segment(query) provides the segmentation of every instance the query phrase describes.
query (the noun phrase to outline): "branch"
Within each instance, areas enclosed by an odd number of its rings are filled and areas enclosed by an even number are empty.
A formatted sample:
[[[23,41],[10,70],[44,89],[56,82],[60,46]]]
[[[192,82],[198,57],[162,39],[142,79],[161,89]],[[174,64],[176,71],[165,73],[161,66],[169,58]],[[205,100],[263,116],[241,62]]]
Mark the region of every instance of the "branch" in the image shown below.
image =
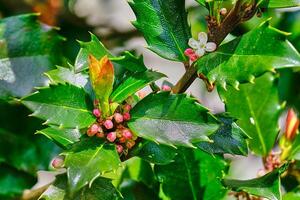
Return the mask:
[[[209,41],[216,43],[218,47],[226,36],[236,28],[239,24],[248,20],[252,18],[255,14],[257,10],[257,3],[249,4],[242,4],[242,0],[238,0],[234,6],[226,16],[220,24],[218,24],[216,18],[213,16],[207,16],[206,21],[207,19],[208,25],[208,33]],[[185,92],[194,81],[197,77],[197,72],[196,68],[192,65],[191,67],[187,68],[186,72],[182,77],[172,89],[173,93],[181,93]],[[211,85],[206,77],[202,74],[198,75],[206,84],[208,91],[212,91],[214,89],[214,85]]]

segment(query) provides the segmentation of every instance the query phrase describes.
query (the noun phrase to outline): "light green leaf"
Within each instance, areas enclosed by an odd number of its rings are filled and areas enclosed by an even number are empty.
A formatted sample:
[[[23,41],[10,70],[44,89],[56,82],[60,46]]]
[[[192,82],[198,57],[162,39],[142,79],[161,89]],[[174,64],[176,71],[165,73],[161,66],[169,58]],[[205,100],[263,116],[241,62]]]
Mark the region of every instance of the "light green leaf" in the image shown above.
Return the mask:
[[[113,102],[121,103],[129,97],[135,93],[149,84],[161,78],[165,77],[165,75],[161,73],[149,70],[149,71],[140,72],[132,74],[114,90],[109,99]]]
[[[42,119],[47,121],[44,123],[51,125],[56,125],[61,127],[70,128],[84,128],[88,126],[95,121],[95,119],[89,110],[92,110],[92,102],[82,88],[79,88],[73,85],[66,84],[66,85],[58,84],[60,85],[50,85],[50,87],[42,88],[37,92],[33,94],[22,99],[22,103],[34,112],[31,115]]]
[[[225,91],[219,87],[219,93],[226,106],[226,110],[229,114],[231,116],[237,119],[237,123],[251,138],[249,142],[250,149],[259,155],[267,155],[273,147],[279,131],[278,122],[279,117],[282,110],[281,106],[279,104],[278,90],[273,76],[271,73],[267,73],[256,80],[255,84],[242,84],[239,91],[230,86],[227,91]]]
[[[296,7],[300,6],[300,0],[261,0],[261,7],[274,8],[279,8],[292,7]]]
[[[208,142],[201,142],[195,145],[202,150],[212,154],[222,154],[227,153],[235,155],[245,155],[245,157],[248,153],[248,146],[246,140],[247,139],[249,138],[243,130],[235,123],[233,119],[225,116],[220,116],[219,119],[222,123],[222,124],[216,133],[215,133],[208,137],[213,141],[212,143]]]
[[[53,184],[49,186],[49,188],[40,196],[39,200],[97,200],[116,200],[120,198],[120,194],[112,184],[110,180],[101,177],[96,179],[90,187],[87,186],[82,189],[79,191],[73,196],[70,195],[67,191],[67,177],[64,175],[59,175]]]
[[[65,166],[67,167],[68,181],[69,186],[71,194],[78,191],[87,184],[91,184],[96,178],[102,175],[107,172],[116,171],[120,164],[119,154],[116,152],[115,145],[106,144],[105,142],[98,138],[93,139],[89,138],[85,138],[78,142],[73,145],[71,149],[63,153],[66,157],[65,158]]]
[[[7,18],[0,20],[0,99],[7,99],[11,96],[16,97],[21,97],[29,94],[36,87],[45,85],[46,81],[45,77],[42,74],[52,68],[55,64],[59,64],[62,59],[61,52],[61,48],[62,37],[59,36],[54,29],[48,26],[40,24],[37,20],[38,15],[32,14],[27,15],[21,15]]]
[[[228,187],[233,189],[235,191],[244,191],[250,194],[262,197],[264,197],[270,200],[280,200],[282,199],[280,187],[281,187],[280,175],[287,169],[288,165],[289,164],[284,164],[284,165],[265,175],[261,177],[253,179],[247,180],[239,180],[225,179],[224,181],[224,185]]]
[[[170,94],[167,92],[162,92],[157,94],[150,94],[142,100],[132,109],[131,114],[132,119],[128,123],[128,125],[135,134],[141,137],[155,142],[172,146],[179,146],[194,147],[193,143],[209,140],[208,136],[215,132],[219,126],[219,122],[211,115],[207,109],[198,103],[197,103],[195,99],[188,97],[184,94]]]
[[[52,140],[64,148],[76,142],[78,142],[81,136],[82,135],[78,129],[61,129],[57,127],[52,127],[54,126],[50,127],[37,131],[36,134],[40,134],[44,135],[48,138]]]
[[[296,67],[300,66],[300,55],[296,50],[286,39],[286,35],[278,30],[269,26],[267,22],[257,28],[219,47],[217,51],[209,54],[200,59],[196,63],[196,65],[198,72],[203,74],[207,77],[210,84],[215,83],[225,88],[228,84],[238,88],[239,84],[245,82],[253,82],[256,77],[268,71],[273,71],[277,69],[289,67]]]
[[[143,33],[146,40],[149,46],[149,49],[153,51],[164,58],[171,60],[178,61],[188,61],[187,57],[184,55],[184,51],[188,48],[188,41],[191,37],[190,28],[187,22],[187,14],[185,8],[185,0],[133,0],[129,2],[136,16],[137,20],[133,23],[136,28]]]
[[[291,147],[291,152],[289,158],[292,159],[300,160],[300,134],[297,134],[297,135],[294,140]]]

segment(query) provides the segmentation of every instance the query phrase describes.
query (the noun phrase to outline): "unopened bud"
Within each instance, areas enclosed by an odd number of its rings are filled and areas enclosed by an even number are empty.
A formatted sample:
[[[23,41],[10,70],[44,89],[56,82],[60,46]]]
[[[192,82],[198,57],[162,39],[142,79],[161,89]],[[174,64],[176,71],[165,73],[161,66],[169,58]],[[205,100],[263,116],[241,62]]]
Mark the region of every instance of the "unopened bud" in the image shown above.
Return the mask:
[[[135,141],[131,140],[130,140],[126,143],[126,147],[129,149],[130,149],[135,145]]]
[[[193,49],[189,48],[185,50],[184,53],[185,55],[189,57],[195,53]]]
[[[102,124],[104,125],[106,129],[112,129],[113,127],[113,122],[112,121],[108,119],[109,120],[107,120]]]
[[[132,134],[130,130],[128,129],[124,129],[122,132],[123,137],[128,140],[132,139]]]
[[[116,139],[116,132],[111,132],[107,134],[107,140],[111,142],[114,142]]]
[[[96,137],[100,138],[104,138],[105,136],[106,135],[102,132],[98,132],[96,135]]]
[[[117,152],[119,153],[119,154],[123,152],[123,146],[118,144],[119,145],[116,145]]]
[[[93,124],[87,131],[87,135],[90,137],[94,136],[101,128],[98,124]]]
[[[162,88],[163,91],[171,91],[171,87],[167,85],[163,85]]]
[[[123,115],[122,115],[119,113],[115,113],[114,116],[115,121],[118,123],[122,123],[123,121]]]
[[[190,56],[190,60],[193,62],[197,61],[199,57],[195,54],[194,54]]]
[[[285,135],[288,140],[293,140],[297,133],[299,125],[299,120],[296,113],[293,109],[289,109],[288,112],[286,120],[286,122]]]
[[[119,142],[121,143],[125,143],[126,142],[126,138],[125,137],[121,137],[120,139],[119,137]]]
[[[99,109],[97,108],[96,107],[93,111],[93,115],[98,118],[101,116],[101,113]]]
[[[123,109],[125,112],[129,112],[131,109],[132,108],[130,104],[125,104]]]
[[[58,169],[63,167],[64,163],[64,157],[62,156],[58,156],[53,159],[51,164],[53,167],[54,168]]]
[[[225,16],[227,13],[227,9],[225,8],[221,8],[220,10],[220,14],[223,16]]]
[[[123,118],[125,121],[129,121],[131,117],[130,114],[131,113],[126,112],[123,114]]]

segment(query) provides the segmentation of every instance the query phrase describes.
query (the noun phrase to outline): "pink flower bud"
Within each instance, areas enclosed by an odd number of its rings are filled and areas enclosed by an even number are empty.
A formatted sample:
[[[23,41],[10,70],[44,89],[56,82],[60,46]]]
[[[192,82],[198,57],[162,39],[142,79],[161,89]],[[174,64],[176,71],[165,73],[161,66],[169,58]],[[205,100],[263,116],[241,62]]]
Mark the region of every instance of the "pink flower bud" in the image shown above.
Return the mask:
[[[123,121],[123,115],[122,115],[119,113],[115,113],[114,116],[115,121],[118,123],[122,123]]]
[[[101,116],[101,111],[97,108],[96,107],[93,111],[94,116],[98,118]]]
[[[199,57],[195,54],[193,54],[190,56],[190,60],[193,62],[195,62],[198,58]]]
[[[185,50],[184,53],[185,55],[189,57],[193,54],[194,54],[194,50],[190,48],[189,48]]]
[[[116,139],[116,132],[111,132],[107,134],[107,140],[111,142],[114,142]]]
[[[57,168],[62,168],[64,164],[64,157],[60,156],[58,156],[53,159],[51,164],[54,168],[59,169]]]
[[[289,109],[288,112],[286,120],[286,122],[285,135],[288,140],[293,140],[297,133],[299,125],[299,120],[296,113],[293,109]]]
[[[132,108],[130,104],[125,104],[123,109],[125,112],[129,112],[131,109]]]
[[[125,143],[126,142],[126,138],[125,137],[121,137],[120,139],[119,137],[119,142],[121,143]]]
[[[98,124],[94,124],[88,129],[87,134],[90,138],[91,137],[95,135],[100,129],[101,128]]]
[[[123,114],[123,119],[126,121],[130,120],[131,116],[130,117],[130,113],[126,112]]]
[[[124,129],[122,132],[123,137],[128,140],[131,139],[132,139],[132,134],[130,130],[128,129]]]
[[[227,9],[225,8],[221,8],[220,10],[220,14],[223,16],[225,16],[227,13]]]
[[[162,88],[163,91],[171,91],[171,87],[167,85],[163,85]]]
[[[122,153],[123,151],[123,146],[118,144],[117,146],[116,144],[116,148],[118,153]]]
[[[96,137],[100,138],[104,138],[105,136],[106,135],[102,132],[98,132],[96,135]]]
[[[108,119],[108,120],[105,121],[103,125],[104,125],[106,129],[112,129],[113,127],[114,126],[112,121]]]

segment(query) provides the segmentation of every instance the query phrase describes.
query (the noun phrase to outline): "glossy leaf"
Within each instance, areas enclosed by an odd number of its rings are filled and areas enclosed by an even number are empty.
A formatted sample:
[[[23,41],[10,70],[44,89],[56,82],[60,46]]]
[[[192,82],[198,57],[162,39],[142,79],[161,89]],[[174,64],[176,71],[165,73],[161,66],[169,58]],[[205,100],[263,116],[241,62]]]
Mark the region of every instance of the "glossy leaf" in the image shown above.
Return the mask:
[[[287,169],[288,165],[289,164],[284,164],[284,165],[265,175],[261,177],[253,179],[247,180],[239,180],[225,179],[224,181],[224,185],[228,187],[233,189],[235,191],[244,191],[250,194],[262,197],[264,197],[270,200],[281,200],[282,198],[280,188],[281,187],[280,182],[280,175]]]
[[[201,199],[201,193],[199,181],[200,177],[199,170],[198,165],[199,167],[199,161],[195,157],[193,150],[191,149],[180,148],[174,162],[167,165],[155,165],[154,170],[157,176],[158,180],[162,185],[162,189],[164,194],[171,199],[191,199],[196,200]]]
[[[96,138],[93,139],[89,138],[85,138],[79,142],[74,144],[71,149],[64,153],[65,157],[65,166],[67,167],[68,181],[69,186],[71,193],[78,191],[87,184],[91,184],[95,178],[102,175],[106,172],[110,172],[117,169],[120,165],[120,161],[119,156],[115,149],[115,146],[107,144],[100,139]]]
[[[222,123],[222,124],[216,133],[215,133],[208,137],[213,141],[212,143],[206,142],[201,142],[195,145],[202,150],[212,154],[217,154],[221,153],[222,154],[227,153],[235,155],[245,155],[245,157],[248,153],[248,146],[246,140],[247,139],[249,138],[243,130],[235,123],[233,119],[228,117],[222,116],[223,117],[219,117],[219,118]]]
[[[94,34],[90,33],[91,35],[91,41],[87,42],[79,42],[81,47],[81,48],[76,58],[75,63],[75,70],[76,72],[81,71],[88,68],[89,64],[88,63],[88,59],[89,55],[93,55],[95,57],[100,60],[102,57],[107,56],[105,55],[111,56],[111,53],[105,47],[98,39]]]
[[[296,7],[300,6],[300,0],[283,0],[285,1],[279,0],[263,0],[261,4],[261,7],[276,8],[294,7]]]
[[[114,90],[110,97],[111,101],[114,102],[121,103],[129,97],[135,93],[149,84],[161,78],[165,77],[165,75],[161,73],[149,70],[149,71],[140,72],[132,74]]]
[[[297,188],[283,195],[283,200],[299,200],[300,198],[300,187],[298,186]]]
[[[133,151],[133,155],[136,156],[137,156],[149,162],[154,164],[163,165],[168,164],[174,161],[174,159],[177,154],[175,149],[169,146],[164,145],[155,143],[147,140],[143,140]]]
[[[282,109],[279,103],[278,92],[273,75],[269,73],[267,73],[256,80],[256,84],[242,84],[239,91],[230,86],[227,91],[226,91],[219,88],[220,95],[226,106],[226,110],[229,114],[231,116],[237,119],[237,123],[251,138],[249,141],[249,146],[252,151],[259,155],[267,155],[268,153],[273,147],[279,131],[278,122],[277,124]]]
[[[269,26],[267,22],[263,24],[242,36],[220,46],[218,50],[205,56],[197,61],[196,65],[198,72],[204,74],[208,79],[211,84],[216,83],[225,89],[228,84],[238,88],[240,83],[247,82],[253,82],[256,77],[268,71],[273,71],[277,69],[289,67],[296,67],[300,66],[300,55],[290,43],[286,39],[286,35],[278,30]]]
[[[188,48],[188,41],[191,36],[190,32],[190,28],[187,22],[187,14],[185,10],[185,0],[132,0],[130,4],[136,16],[137,20],[133,24],[138,30],[142,32],[149,46],[149,49],[153,51],[159,55],[167,59],[177,61],[188,61],[187,57],[184,55],[184,51]]]
[[[109,97],[111,94],[113,89],[114,79],[114,69],[113,65],[106,55],[100,60],[98,61],[95,57],[91,56],[89,56],[89,71],[91,83],[96,95],[96,97],[99,101],[100,107],[101,107],[102,115],[105,117],[110,115],[109,101]]]
[[[143,58],[142,56],[137,57],[130,53],[131,52],[125,51],[122,56],[118,57],[113,57],[109,59],[114,63],[120,64],[119,65],[124,67],[128,70],[132,72],[143,72],[147,70],[147,68],[144,63]]]
[[[84,88],[84,90],[92,96],[94,95],[94,93],[90,83],[88,74],[80,73],[82,72],[75,73],[74,69],[73,68],[69,68],[61,67],[58,66],[57,69],[52,70],[45,73],[50,80],[52,84],[55,84],[62,83],[60,84],[69,83],[76,86]]]
[[[50,87],[40,89],[39,91],[33,94],[22,99],[22,103],[34,112],[30,115],[46,120],[45,124],[56,125],[61,127],[70,128],[84,128],[88,126],[95,121],[95,119],[89,110],[92,110],[92,102],[84,91],[84,90],[75,86],[67,84],[65,85],[60,84],[58,85],[50,85]]]
[[[291,148],[290,154],[289,158],[292,159],[300,160],[300,134],[297,134],[297,135],[292,143]]]
[[[60,129],[57,127],[49,127],[42,130],[40,130],[35,133],[40,134],[41,134],[52,140],[64,148],[65,148],[74,143],[79,141],[81,136],[81,134],[79,130],[77,129]]]
[[[196,102],[195,99],[188,97],[184,94],[174,95],[167,92],[162,92],[157,94],[150,94],[138,103],[131,112],[132,119],[128,123],[128,125],[135,134],[141,137],[155,142],[172,146],[179,146],[194,147],[193,143],[209,140],[208,136],[215,132],[219,126],[218,122],[209,112],[206,108]]]
[[[49,186],[49,188],[43,193],[39,199],[42,200],[90,200],[94,199],[101,200],[116,200],[120,198],[120,194],[112,184],[110,180],[103,178],[97,178],[90,187],[87,186],[82,189],[74,195],[72,197],[67,191],[67,177],[64,175],[59,175],[53,184]]]
[[[12,96],[15,97],[21,97],[30,93],[36,87],[45,85],[45,78],[42,74],[52,68],[55,64],[59,64],[61,61],[61,54],[60,47],[62,39],[53,28],[45,25],[41,25],[37,20],[37,15],[33,14],[21,15],[0,20],[0,99],[7,99]]]

